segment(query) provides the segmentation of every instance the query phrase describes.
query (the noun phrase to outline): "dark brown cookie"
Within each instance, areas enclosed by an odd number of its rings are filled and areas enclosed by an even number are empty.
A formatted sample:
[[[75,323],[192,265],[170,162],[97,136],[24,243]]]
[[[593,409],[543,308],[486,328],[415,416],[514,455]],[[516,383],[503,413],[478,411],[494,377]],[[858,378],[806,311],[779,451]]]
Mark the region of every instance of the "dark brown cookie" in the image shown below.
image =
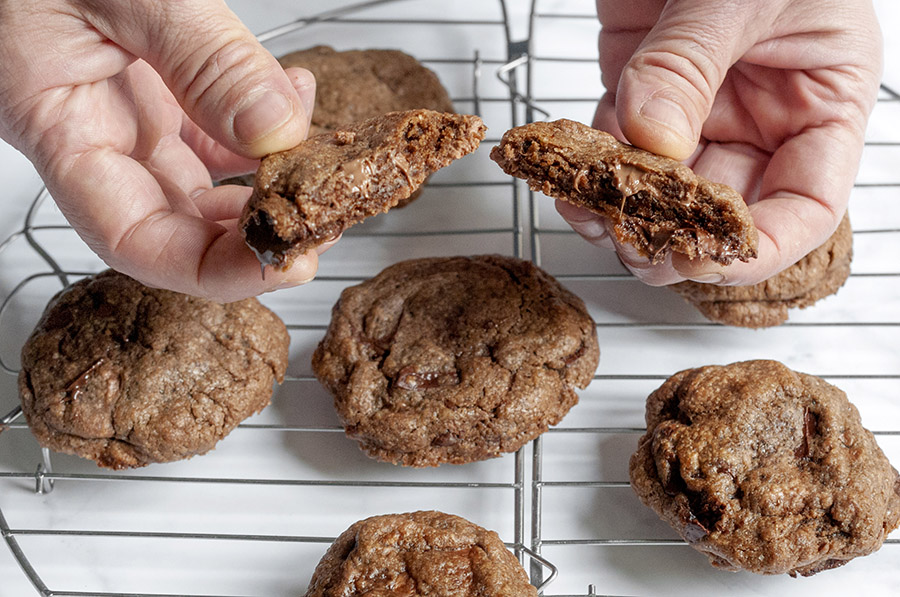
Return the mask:
[[[707,258],[726,265],[737,259],[744,261],[757,257],[758,234],[748,209],[741,196],[729,187],[704,179],[679,162],[620,143],[612,135],[573,121],[563,119],[552,122],[536,122],[508,130],[490,156],[509,174],[525,180],[533,190],[586,208],[607,218],[618,241],[630,244],[654,263],[661,263],[668,253],[674,251],[692,258]]]
[[[427,109],[392,113],[341,128],[332,133],[310,138],[291,150],[270,155],[263,159],[257,174],[253,193],[239,221],[246,241],[263,263],[286,269],[296,256],[341,234],[344,230],[368,217],[387,211],[409,196],[430,174],[475,150],[484,136],[485,128],[478,116],[439,113]]]
[[[584,388],[591,380],[599,359],[595,325],[581,300],[530,262],[497,255],[422,259],[397,263],[365,283],[345,289],[333,310],[331,324],[313,356],[313,368],[320,381],[334,396],[336,409],[347,431],[372,458],[410,466],[426,466],[482,460],[515,450],[559,422],[578,399],[574,387]]]
[[[630,462],[631,484],[641,500],[675,528],[688,543],[708,556],[713,566],[732,570],[743,569],[762,574],[811,575],[879,550],[886,536],[900,524],[900,479],[869,431],[862,426],[859,414],[841,390],[814,376],[792,371],[779,362],[762,360],[685,370],[674,375],[648,397],[646,408],[647,430]]]
[[[18,378],[23,411],[36,438],[44,447],[94,460],[102,467],[120,469],[183,459],[208,452],[245,418],[263,409],[269,402],[275,381],[282,381],[287,364],[289,338],[283,322],[254,298],[224,305],[165,290],[149,288],[126,276],[109,270],[77,282],[53,298],[22,350],[22,367]]]
[[[342,126],[376,117],[387,113],[421,108],[450,113],[455,112],[451,99],[435,73],[407,54],[396,50],[373,49],[337,51],[327,46],[318,46],[282,56],[279,61],[283,67],[302,67],[312,72],[316,80],[316,97],[308,137],[331,132]],[[253,187],[254,174],[224,180],[221,184],[235,184]],[[422,192],[420,187],[407,198],[400,201],[396,207],[402,207],[413,201]]]
[[[391,112],[424,108],[440,112],[454,112],[452,101],[436,74],[409,55],[397,50],[373,49],[337,51],[328,46],[318,46],[282,56],[279,61],[283,67],[302,67],[312,72],[316,80],[316,97],[309,136],[333,131],[340,127]]]
[[[305,597],[336,597],[368,595],[399,597],[538,597],[537,589],[530,584],[525,571],[495,532],[487,530],[460,517],[433,511],[422,511],[410,513],[376,516],[355,523],[337,538],[318,565],[311,580]]]
[[[689,281],[673,285],[670,288],[685,298],[710,320],[732,326],[755,328],[777,326],[787,321],[789,308],[806,308],[821,299],[837,292],[849,276],[852,257],[852,231],[849,219],[846,214],[835,233],[822,245],[793,265],[765,281],[751,286],[720,286]]]

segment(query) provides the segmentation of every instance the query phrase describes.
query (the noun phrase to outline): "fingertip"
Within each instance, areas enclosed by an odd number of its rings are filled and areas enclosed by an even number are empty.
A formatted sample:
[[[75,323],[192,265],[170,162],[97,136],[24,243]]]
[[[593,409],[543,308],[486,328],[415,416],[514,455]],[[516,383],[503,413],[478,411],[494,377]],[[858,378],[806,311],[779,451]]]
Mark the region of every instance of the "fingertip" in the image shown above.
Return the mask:
[[[608,249],[616,249],[610,236],[605,218],[583,207],[571,204],[561,200],[556,200],[555,206],[560,215],[578,235],[595,246]]]
[[[316,79],[312,72],[304,68],[298,67],[289,67],[284,70],[298,95],[304,112],[305,121],[308,129],[310,125],[315,103],[316,85]]]
[[[296,258],[287,270],[282,271],[269,267],[265,267],[265,273],[266,281],[273,280],[267,284],[268,288],[264,292],[271,292],[295,287],[309,283],[314,279],[317,272],[318,264],[318,254],[315,249],[310,249],[305,253]]]
[[[342,233],[332,239],[327,241],[324,243],[315,247],[314,250],[317,255],[322,255],[338,242],[342,237]]]
[[[654,94],[641,101],[635,110],[624,106],[617,110],[618,122],[623,133],[630,143],[635,146],[657,154],[666,156],[679,161],[687,159],[695,151],[699,138],[699,131],[686,111],[685,102],[676,97],[659,94]]]

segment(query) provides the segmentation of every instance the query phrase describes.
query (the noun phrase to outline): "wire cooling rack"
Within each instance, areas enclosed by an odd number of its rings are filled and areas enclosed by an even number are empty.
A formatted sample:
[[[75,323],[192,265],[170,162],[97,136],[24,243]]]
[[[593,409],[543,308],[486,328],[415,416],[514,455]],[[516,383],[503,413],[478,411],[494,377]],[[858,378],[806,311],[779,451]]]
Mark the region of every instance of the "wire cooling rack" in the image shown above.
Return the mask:
[[[597,23],[590,4],[580,0],[518,2],[379,0],[336,7],[298,19],[287,3],[257,2],[246,16],[266,25],[260,37],[276,55],[324,42],[337,48],[388,47],[406,50],[438,73],[459,111],[480,114],[490,129],[482,149],[434,175],[417,202],[354,227],[320,262],[319,276],[308,285],[261,297],[285,320],[292,338],[289,374],[267,410],[242,424],[210,454],[187,461],[110,474],[83,460],[40,450],[17,411],[18,352],[48,299],[63,286],[104,267],[76,238],[44,190],[33,200],[21,227],[0,244],[0,413],[0,471],[0,531],[17,565],[0,568],[0,595],[239,597],[302,594],[313,568],[332,539],[356,520],[379,513],[436,509],[459,514],[500,534],[546,596],[622,595],[827,594],[843,589],[886,595],[900,584],[900,549],[892,538],[879,553],[810,579],[765,578],[716,571],[637,501],[627,484],[627,461],[643,428],[643,399],[669,375],[686,367],[772,357],[793,368],[821,376],[846,390],[892,461],[900,463],[900,268],[893,257],[900,251],[900,96],[886,84],[876,106],[862,167],[851,203],[855,255],[851,277],[842,290],[773,330],[738,330],[708,323],[673,292],[640,284],[607,252],[588,246],[557,217],[550,201],[505,176],[486,156],[504,130],[532,119],[565,117],[589,123],[601,89],[596,64]],[[411,471],[368,460],[342,432],[326,394],[312,376],[309,360],[339,292],[403,258],[493,252],[533,259],[583,298],[598,324],[602,356],[595,379],[563,423],[518,452],[484,463]],[[263,7],[272,11],[271,21],[258,16]]]

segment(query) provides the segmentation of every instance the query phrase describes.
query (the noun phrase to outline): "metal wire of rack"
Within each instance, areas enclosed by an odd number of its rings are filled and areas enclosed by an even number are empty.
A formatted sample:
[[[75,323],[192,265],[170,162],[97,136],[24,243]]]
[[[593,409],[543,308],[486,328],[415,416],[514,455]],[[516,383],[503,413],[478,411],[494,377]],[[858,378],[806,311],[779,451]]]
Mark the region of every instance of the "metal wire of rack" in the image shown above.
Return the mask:
[[[841,385],[855,401],[893,461],[900,461],[900,366],[897,336],[900,269],[880,254],[884,247],[900,249],[900,220],[888,215],[900,181],[862,171],[851,202],[856,256],[850,281],[834,300],[799,314],[779,329],[751,332],[710,324],[665,289],[642,288],[607,253],[590,251],[553,213],[551,202],[498,173],[482,151],[436,175],[417,204],[355,227],[321,262],[319,277],[306,287],[263,298],[287,322],[293,343],[289,375],[265,413],[242,424],[214,453],[187,462],[109,475],[79,460],[39,450],[15,408],[0,423],[0,532],[31,586],[44,596],[218,596],[296,594],[328,543],[351,522],[370,514],[432,507],[456,512],[500,532],[547,597],[613,594],[714,593],[745,588],[746,578],[723,582],[629,493],[626,460],[643,425],[643,399],[666,377],[682,367],[752,358],[775,358]],[[489,463],[431,471],[398,470],[372,464],[349,447],[308,367],[309,353],[326,326],[330,305],[344,286],[358,282],[401,257],[497,251],[534,260],[585,299],[598,324],[603,354],[595,380],[563,423],[517,453]],[[488,148],[508,128],[537,118],[565,116],[588,122],[600,90],[593,47],[574,53],[574,45],[555,43],[560,26],[596,35],[596,18],[583,3],[532,1],[526,36],[515,38],[506,1],[436,16],[410,0],[374,0],[298,19],[260,35],[276,54],[296,48],[300,31],[305,45],[343,39],[354,48],[361,32],[388,40],[381,46],[399,47],[397,28],[413,39],[425,25],[429,35],[409,51],[439,73],[459,110],[481,114],[489,126]],[[0,306],[0,337],[22,339],[54,291],[103,266],[90,257],[63,250],[73,235],[43,191],[33,201],[22,228],[0,243],[0,260],[26,261]],[[876,127],[882,111],[900,120],[900,94],[884,86],[864,162],[887,162],[900,154],[900,128]],[[875,569],[897,568],[899,540],[889,539]],[[546,82],[551,69],[580,80],[578,90]],[[0,410],[17,403],[13,382],[0,386]],[[6,383],[16,377],[15,355],[0,351]],[[662,568],[668,575],[644,577],[647,567]],[[847,349],[861,351],[860,359],[846,358]],[[776,595],[782,585],[766,585]]]

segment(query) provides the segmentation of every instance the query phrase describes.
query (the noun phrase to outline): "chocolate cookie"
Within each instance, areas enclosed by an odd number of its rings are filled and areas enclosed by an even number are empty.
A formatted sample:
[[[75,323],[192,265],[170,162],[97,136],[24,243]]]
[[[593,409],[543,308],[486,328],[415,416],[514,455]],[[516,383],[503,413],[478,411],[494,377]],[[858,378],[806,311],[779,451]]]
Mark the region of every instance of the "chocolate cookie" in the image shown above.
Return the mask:
[[[337,538],[318,565],[311,580],[305,597],[333,597],[355,595],[458,597],[538,597],[537,589],[529,583],[526,572],[497,535],[460,517],[433,511],[421,511],[411,513],[376,516],[355,523]]]
[[[713,566],[731,570],[743,569],[762,574],[810,575],[848,563],[850,559],[875,552],[900,521],[900,478],[878,446],[873,435],[862,426],[858,412],[839,389],[814,376],[795,372],[778,362],[762,360],[684,370],[672,376],[648,398],[646,408],[647,430],[630,462],[631,485],[642,501],[673,526],[688,543],[708,556]]]
[[[333,310],[331,324],[311,359],[316,376],[333,395],[336,408],[348,436],[357,440],[363,450],[376,459],[411,466],[435,466],[445,462],[457,464],[486,459],[515,450],[559,422],[578,399],[574,387],[585,388],[590,381],[600,359],[595,326],[582,301],[530,262],[497,255],[409,260],[391,266],[367,282],[345,289]]]
[[[491,157],[509,174],[526,180],[532,189],[586,208],[607,218],[618,241],[630,244],[654,263],[661,263],[668,253],[674,251],[692,258],[708,258],[726,265],[736,259],[747,261],[757,256],[758,234],[748,209],[741,196],[729,187],[704,179],[679,162],[619,142],[612,135],[573,121],[563,119],[552,122],[536,122],[512,129],[504,134],[499,145],[492,150]]]
[[[120,469],[183,459],[208,452],[245,418],[263,409],[269,402],[275,381],[282,381],[287,364],[289,338],[283,322],[254,298],[224,305],[165,290],[149,288],[124,275],[108,270],[77,282],[53,298],[22,350],[22,365],[18,380],[24,415],[41,446],[94,460],[102,467]]]
[[[455,112],[451,99],[436,74],[412,57],[398,50],[373,49],[337,51],[328,46],[317,46],[287,54],[278,59],[283,67],[302,67],[312,72],[316,80],[316,97],[308,136],[332,132],[339,127],[392,112],[423,108],[441,112]],[[254,174],[226,179],[222,184],[235,184],[253,187]],[[422,192],[420,187],[407,198],[400,201],[396,207],[404,207]]]
[[[430,174],[475,150],[484,136],[485,128],[478,116],[447,114],[424,109],[392,113],[341,128],[332,133],[312,137],[291,150],[270,155],[263,159],[257,173],[253,192],[239,222],[246,241],[263,263],[286,269],[296,256],[341,234],[344,230],[368,217],[387,211],[409,196]]]
[[[852,254],[852,231],[849,219],[846,214],[835,233],[822,245],[793,265],[765,281],[751,286],[722,286],[686,281],[669,287],[689,301],[708,319],[728,325],[751,328],[760,328],[780,325],[788,320],[788,310],[792,308],[806,308],[821,299],[837,292],[849,277]]]
[[[375,117],[391,112],[424,108],[440,112],[454,112],[452,101],[436,74],[409,55],[397,50],[374,49],[337,51],[328,46],[321,45],[282,56],[279,61],[283,67],[302,67],[312,72],[316,80],[316,97],[309,136],[333,131],[345,125]]]

